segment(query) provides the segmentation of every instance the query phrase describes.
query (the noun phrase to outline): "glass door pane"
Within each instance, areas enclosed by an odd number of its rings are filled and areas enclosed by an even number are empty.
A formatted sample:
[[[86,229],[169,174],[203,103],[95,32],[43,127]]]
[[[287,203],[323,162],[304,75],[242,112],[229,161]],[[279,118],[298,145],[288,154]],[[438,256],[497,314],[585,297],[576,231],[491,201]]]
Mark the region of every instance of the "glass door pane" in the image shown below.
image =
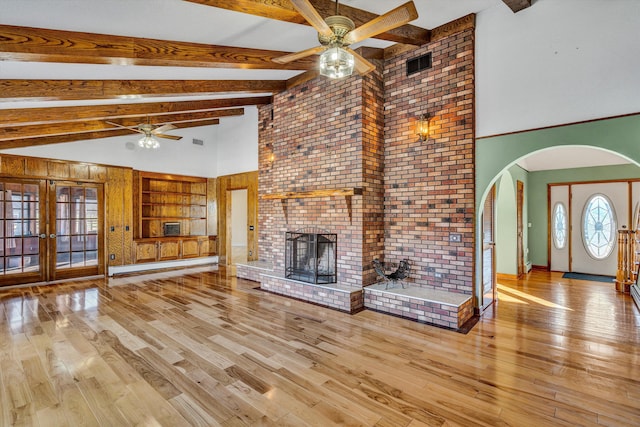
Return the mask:
[[[44,280],[44,257],[46,248],[40,244],[45,240],[39,235],[44,228],[43,205],[45,200],[41,196],[44,192],[44,182],[12,179],[0,179],[0,285],[17,284],[26,283]]]
[[[103,267],[99,255],[102,238],[99,223],[99,219],[101,215],[102,187],[97,184],[86,184],[80,183],[70,184],[57,182],[54,186],[55,207],[52,211],[55,216],[55,261],[52,268],[53,274],[56,279],[98,274]]]

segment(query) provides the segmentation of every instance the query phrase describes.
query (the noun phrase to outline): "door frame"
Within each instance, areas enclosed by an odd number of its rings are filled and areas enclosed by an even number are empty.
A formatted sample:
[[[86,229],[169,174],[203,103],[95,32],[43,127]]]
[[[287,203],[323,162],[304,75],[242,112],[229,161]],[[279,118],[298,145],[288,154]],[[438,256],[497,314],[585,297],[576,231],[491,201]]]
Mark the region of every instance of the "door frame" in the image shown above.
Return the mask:
[[[478,305],[481,313],[492,306],[497,302],[497,285],[496,262],[495,228],[496,220],[496,185],[493,184],[486,197],[483,207],[481,225],[481,238],[482,250],[481,254],[482,262],[480,286],[481,286],[481,294],[482,301]],[[484,254],[486,250],[491,250],[491,262],[490,269],[492,290],[491,291],[491,301],[487,303],[484,298],[485,294],[485,259]],[[491,226],[491,240],[485,243],[485,225],[487,222],[486,215],[489,214],[490,218],[488,222]]]
[[[524,183],[517,179],[516,196],[516,247],[517,277],[522,278],[526,272],[524,257],[524,227],[523,220],[524,198]]]

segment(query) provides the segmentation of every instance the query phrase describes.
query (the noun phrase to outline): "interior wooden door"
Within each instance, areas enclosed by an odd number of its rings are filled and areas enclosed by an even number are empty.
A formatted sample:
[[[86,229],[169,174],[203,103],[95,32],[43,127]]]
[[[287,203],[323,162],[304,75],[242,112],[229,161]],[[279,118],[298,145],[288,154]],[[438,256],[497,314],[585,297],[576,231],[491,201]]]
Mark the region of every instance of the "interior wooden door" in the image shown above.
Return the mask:
[[[518,180],[517,185],[516,202],[517,200],[517,213],[516,217],[517,221],[516,225],[517,229],[517,275],[520,279],[525,273],[524,251],[523,232],[523,219],[524,197],[524,186],[523,182]]]
[[[44,281],[46,273],[47,238],[46,231],[46,182],[42,180],[25,180],[9,178],[0,178],[0,285],[12,285]]]
[[[49,233],[48,237],[49,245],[49,280],[55,280],[104,274],[104,260],[103,251],[104,241],[103,220],[104,216],[103,199],[103,184],[87,183],[76,183],[56,181],[51,181],[49,187]]]
[[[482,239],[483,244],[482,261],[482,281],[483,287],[481,307],[483,311],[495,302],[496,295],[495,291],[496,287],[495,256],[495,186],[493,186],[488,195],[484,205],[482,216]]]

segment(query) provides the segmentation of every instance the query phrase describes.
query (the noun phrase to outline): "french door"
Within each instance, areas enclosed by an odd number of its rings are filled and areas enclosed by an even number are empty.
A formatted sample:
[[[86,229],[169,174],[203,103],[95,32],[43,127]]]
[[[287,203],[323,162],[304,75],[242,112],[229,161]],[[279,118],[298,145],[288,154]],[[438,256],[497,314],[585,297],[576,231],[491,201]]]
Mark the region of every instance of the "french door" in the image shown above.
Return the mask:
[[[55,181],[0,178],[0,285],[11,285],[63,279],[101,274],[104,272],[103,249],[104,236],[103,227],[103,191],[102,184]]]

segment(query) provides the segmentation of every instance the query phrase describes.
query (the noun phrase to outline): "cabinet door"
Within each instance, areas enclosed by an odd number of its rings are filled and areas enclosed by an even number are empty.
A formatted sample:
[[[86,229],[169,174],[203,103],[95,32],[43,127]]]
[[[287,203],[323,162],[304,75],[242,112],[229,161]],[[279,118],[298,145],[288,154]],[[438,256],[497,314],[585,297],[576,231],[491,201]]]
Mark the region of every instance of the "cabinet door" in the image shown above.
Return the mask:
[[[209,240],[207,239],[201,239],[199,243],[200,243],[199,248],[199,256],[203,257],[205,256],[209,256]]]
[[[179,259],[180,255],[180,240],[170,240],[168,241],[161,241],[158,246],[159,246],[158,253],[158,259],[159,261]]]
[[[198,239],[184,239],[182,242],[182,258],[190,258],[199,256],[199,243]]]
[[[134,242],[135,252],[135,259],[137,263],[146,262],[152,262],[157,261],[158,256],[158,251],[157,242]]]

